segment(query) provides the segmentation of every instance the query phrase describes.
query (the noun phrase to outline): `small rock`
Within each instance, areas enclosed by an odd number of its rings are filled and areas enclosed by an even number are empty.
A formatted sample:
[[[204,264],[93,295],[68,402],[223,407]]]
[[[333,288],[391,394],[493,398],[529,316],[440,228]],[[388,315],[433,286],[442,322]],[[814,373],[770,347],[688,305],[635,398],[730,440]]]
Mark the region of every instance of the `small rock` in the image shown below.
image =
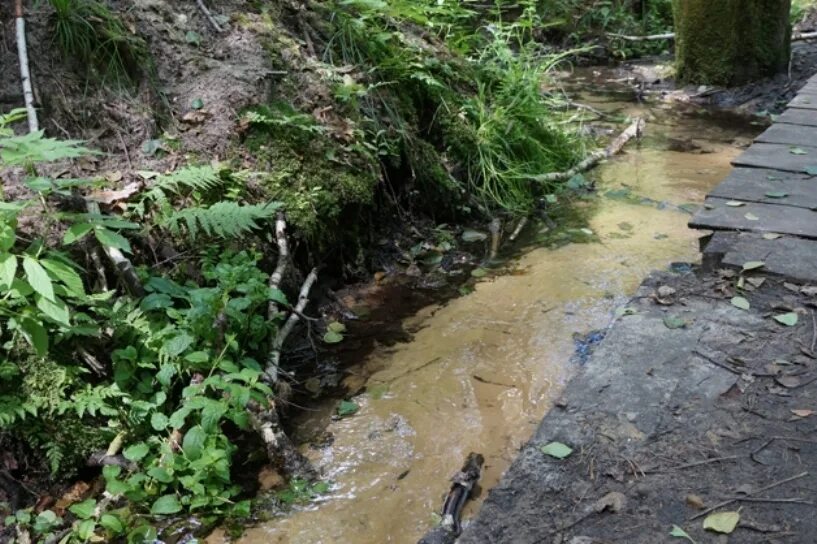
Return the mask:
[[[670,297],[676,293],[676,289],[665,285],[658,288],[657,293],[659,297],[664,298]]]
[[[619,492],[610,492],[595,502],[593,506],[594,511],[599,513],[605,510],[615,513],[619,512],[625,508],[627,503],[626,496]]]
[[[704,502],[702,498],[694,494],[690,494],[685,497],[686,504],[692,508],[699,510],[704,508]]]

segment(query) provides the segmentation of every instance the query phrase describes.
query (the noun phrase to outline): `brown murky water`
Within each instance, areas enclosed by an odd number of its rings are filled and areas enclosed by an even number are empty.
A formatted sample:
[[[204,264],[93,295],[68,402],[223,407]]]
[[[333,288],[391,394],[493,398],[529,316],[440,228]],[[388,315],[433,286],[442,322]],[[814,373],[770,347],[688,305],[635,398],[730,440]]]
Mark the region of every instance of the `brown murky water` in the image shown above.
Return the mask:
[[[473,293],[440,306],[427,307],[409,320],[406,328],[420,329],[409,343],[376,349],[361,365],[373,372],[365,392],[354,399],[361,407],[355,416],[330,422],[332,405],[310,417],[307,424],[330,431],[335,437],[333,445],[308,453],[334,484],[333,493],[316,503],[259,527],[249,529],[240,542],[309,544],[326,543],[414,543],[431,526],[451,477],[471,450],[480,452],[487,458],[482,488],[493,486],[576,369],[573,334],[607,327],[616,308],[631,295],[648,271],[667,267],[672,262],[698,259],[697,235],[685,227],[690,216],[676,206],[703,201],[704,194],[728,173],[730,160],[740,152],[735,142],[751,138],[753,130],[747,125],[723,128],[724,120],[681,112],[675,106],[622,103],[586,95],[581,98],[605,110],[648,117],[646,139],[592,173],[602,195],[588,209],[588,226],[600,241],[593,243],[573,243],[554,249],[531,247],[512,264],[520,273],[482,280]],[[466,518],[480,505],[478,500],[467,507]],[[637,196],[653,200],[639,204]]]

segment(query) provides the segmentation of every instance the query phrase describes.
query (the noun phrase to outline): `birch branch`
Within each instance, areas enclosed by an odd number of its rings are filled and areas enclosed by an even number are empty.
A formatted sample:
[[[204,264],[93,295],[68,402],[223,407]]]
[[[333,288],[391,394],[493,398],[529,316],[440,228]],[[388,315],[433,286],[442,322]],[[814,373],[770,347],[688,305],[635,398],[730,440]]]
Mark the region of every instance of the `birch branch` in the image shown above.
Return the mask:
[[[559,182],[568,180],[575,175],[590,169],[603,160],[611,157],[619,153],[626,143],[632,139],[640,136],[643,131],[645,123],[644,118],[638,117],[618,136],[604,149],[596,151],[572,168],[564,172],[558,172],[533,176],[533,181],[545,183]]]
[[[29,128],[29,132],[35,132],[39,130],[37,115],[34,105],[34,96],[32,88],[25,31],[25,20],[23,14],[22,0],[16,0],[15,9],[16,36],[19,64],[25,107],[27,114]]]
[[[279,290],[289,262],[289,253],[288,242],[286,236],[286,221],[283,213],[279,213],[276,220],[275,229],[276,240],[278,248],[278,258],[276,267],[269,279],[269,286],[271,290]],[[278,305],[274,300],[270,300],[268,307],[268,313],[267,317],[270,321],[274,319],[278,312]]]
[[[196,0],[197,5],[200,10],[205,16],[208,21],[215,30],[219,33],[223,32],[224,30],[215,19],[207,7],[202,0]]]
[[[608,33],[607,36],[633,42],[667,40],[675,40],[675,33],[658,34],[642,36],[627,35],[612,33]],[[793,33],[791,37],[791,41],[801,41],[813,39],[817,39],[817,31]]]
[[[318,276],[318,268],[313,268],[302,284],[296,305],[293,309],[283,326],[281,327],[273,340],[265,372],[268,379],[271,383],[276,383],[278,379],[278,372],[282,349],[284,343],[296,324],[297,324],[309,300],[309,294]]]
[[[141,282],[131,261],[117,248],[101,244],[102,250],[111,262],[119,278],[125,286],[126,290],[133,296],[138,297],[144,296],[145,292]],[[98,203],[90,201],[86,201],[86,206],[89,213],[95,215],[101,214],[100,208]]]

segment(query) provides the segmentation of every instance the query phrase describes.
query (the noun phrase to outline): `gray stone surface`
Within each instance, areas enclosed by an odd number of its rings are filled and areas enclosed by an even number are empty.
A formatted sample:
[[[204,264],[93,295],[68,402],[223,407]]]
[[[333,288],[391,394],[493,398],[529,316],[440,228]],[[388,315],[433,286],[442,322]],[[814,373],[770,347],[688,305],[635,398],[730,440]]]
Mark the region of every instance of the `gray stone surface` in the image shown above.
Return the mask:
[[[817,110],[817,96],[811,94],[807,92],[799,94],[789,103],[788,107],[791,108],[806,109]]]
[[[699,229],[747,231],[765,233],[778,233],[810,238],[817,238],[817,212],[810,209],[787,206],[748,202],[739,207],[733,207],[728,205],[729,200],[721,198],[706,198],[704,207],[697,212],[689,222],[690,227]]]
[[[817,126],[817,111],[813,110],[793,109],[785,111],[776,118],[775,123],[784,123],[805,126]]]
[[[752,261],[763,261],[765,264],[760,273],[779,275],[796,281],[817,282],[817,241],[785,236],[774,240],[768,240],[757,234],[730,232],[716,232],[704,250],[704,256],[713,255],[718,264],[738,269],[742,268],[744,263]]]
[[[775,123],[755,139],[756,142],[765,143],[772,143],[806,147],[813,147],[817,146],[817,128],[811,129],[796,125],[781,123]],[[817,101],[817,95],[814,100]]]
[[[808,208],[817,208],[817,177],[801,174],[757,168],[735,168],[726,179],[710,192],[709,196],[727,199]],[[779,193],[786,193],[787,197],[779,198]]]
[[[807,168],[812,167],[817,168],[817,151],[814,147],[804,148],[805,154],[792,153],[796,146],[791,146],[780,144],[756,143],[749,147],[746,151],[733,161],[733,165],[764,168],[795,172],[805,172]]]

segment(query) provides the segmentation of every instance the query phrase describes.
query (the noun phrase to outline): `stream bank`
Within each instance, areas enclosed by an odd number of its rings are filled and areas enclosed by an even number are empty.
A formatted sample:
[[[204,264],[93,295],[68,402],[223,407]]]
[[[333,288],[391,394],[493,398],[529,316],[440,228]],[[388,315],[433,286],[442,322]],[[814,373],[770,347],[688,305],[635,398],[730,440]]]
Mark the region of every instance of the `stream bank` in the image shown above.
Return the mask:
[[[542,224],[532,229],[505,266],[510,273],[481,278],[472,293],[441,305],[431,304],[401,324],[410,336],[407,342],[378,346],[349,369],[350,376],[366,383],[363,392],[351,398],[359,410],[350,417],[336,418],[337,402],[326,402],[297,422],[305,452],[333,484],[332,493],[247,532],[240,542],[345,543],[415,542],[433,523],[450,478],[471,450],[487,457],[481,488],[491,489],[580,364],[576,351],[578,336],[607,328],[616,309],[624,304],[646,274],[674,263],[696,260],[697,239],[686,227],[690,211],[728,170],[730,162],[759,127],[684,104],[622,102],[620,96],[591,94],[580,78],[572,90],[585,102],[616,115],[645,115],[648,120],[644,139],[591,174],[598,195],[576,202],[583,222],[554,230]],[[479,500],[467,506],[467,516],[479,508]]]

